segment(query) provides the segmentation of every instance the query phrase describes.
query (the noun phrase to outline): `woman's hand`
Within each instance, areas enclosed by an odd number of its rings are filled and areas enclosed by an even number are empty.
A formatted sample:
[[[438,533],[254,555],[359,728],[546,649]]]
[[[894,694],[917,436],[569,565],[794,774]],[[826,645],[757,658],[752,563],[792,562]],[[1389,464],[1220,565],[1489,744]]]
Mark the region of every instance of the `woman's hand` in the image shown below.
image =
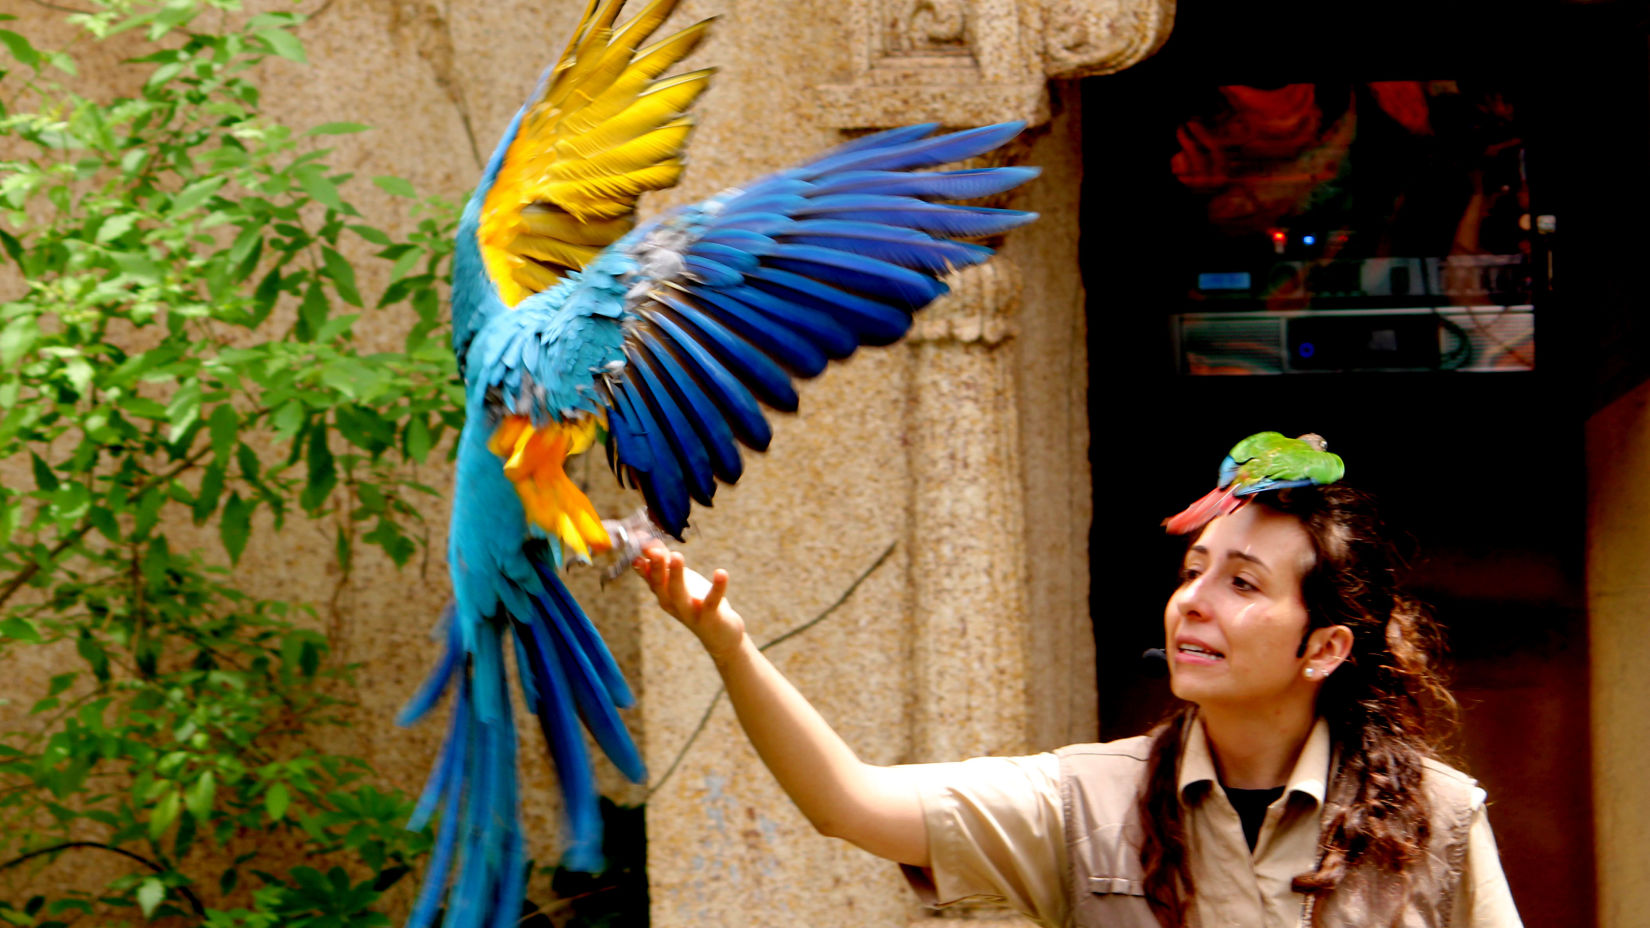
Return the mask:
[[[648,545],[635,563],[636,570],[647,582],[662,609],[678,620],[695,635],[712,658],[720,662],[738,651],[745,637],[745,622],[725,599],[729,577],[725,570],[717,569],[710,580],[687,568],[682,553],[669,551],[664,545],[655,542]]]

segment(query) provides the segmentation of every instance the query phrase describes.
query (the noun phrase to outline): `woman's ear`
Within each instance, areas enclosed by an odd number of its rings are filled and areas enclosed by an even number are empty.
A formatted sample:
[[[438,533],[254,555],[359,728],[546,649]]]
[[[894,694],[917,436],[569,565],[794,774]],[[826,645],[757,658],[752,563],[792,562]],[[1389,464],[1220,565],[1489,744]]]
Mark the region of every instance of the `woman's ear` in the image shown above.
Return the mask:
[[[1354,636],[1346,625],[1336,625],[1314,630],[1309,637],[1305,657],[1308,667],[1314,671],[1312,675],[1319,679],[1325,679],[1350,657]]]

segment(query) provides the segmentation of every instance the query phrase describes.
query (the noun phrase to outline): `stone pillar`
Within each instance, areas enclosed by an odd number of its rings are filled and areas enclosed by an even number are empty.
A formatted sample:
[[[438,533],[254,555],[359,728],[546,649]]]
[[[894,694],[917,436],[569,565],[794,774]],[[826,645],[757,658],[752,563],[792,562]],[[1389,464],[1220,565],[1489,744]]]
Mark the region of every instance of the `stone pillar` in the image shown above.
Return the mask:
[[[952,292],[922,312],[910,336],[915,356],[910,405],[911,542],[909,558],[915,704],[912,720],[912,759],[919,762],[955,760],[978,755],[1028,752],[1026,589],[1023,551],[1024,523],[1019,460],[1020,436],[1011,340],[1020,285],[1015,265],[1000,257],[951,277]]]

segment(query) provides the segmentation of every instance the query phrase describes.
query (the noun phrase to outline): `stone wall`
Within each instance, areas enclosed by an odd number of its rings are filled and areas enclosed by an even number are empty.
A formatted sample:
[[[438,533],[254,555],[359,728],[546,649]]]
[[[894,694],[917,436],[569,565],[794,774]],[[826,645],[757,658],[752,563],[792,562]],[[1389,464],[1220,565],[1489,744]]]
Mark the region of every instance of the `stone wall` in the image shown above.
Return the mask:
[[[1650,680],[1637,665],[1637,653],[1650,645],[1650,491],[1644,479],[1650,472],[1650,384],[1641,384],[1594,415],[1586,425],[1589,486],[1587,571],[1592,704],[1593,785],[1599,928],[1628,928],[1642,924],[1650,904],[1650,789],[1643,775],[1650,762]]]
[[[1046,172],[1008,204],[1041,212],[1039,224],[1010,236],[996,262],[963,275],[902,345],[864,352],[802,388],[801,412],[777,419],[772,453],[750,459],[745,479],[696,516],[687,551],[695,565],[730,569],[734,596],[760,643],[830,613],[770,654],[868,761],[896,763],[1037,750],[1093,736],[1096,726],[1085,548],[1090,514],[1083,303],[1076,253],[1081,154],[1076,94],[1057,80],[1122,68],[1155,50],[1172,24],[1171,0],[798,0],[770,3],[684,0],[672,24],[720,18],[689,66],[720,69],[701,103],[684,183],[643,203],[649,213],[789,164],[858,132],[927,119],[956,127],[1016,117],[1032,124],[1011,155]],[[715,675],[689,635],[648,607],[635,581],[598,588],[588,573],[574,584],[619,654],[642,702],[629,718],[653,770],[651,787],[625,786],[603,762],[603,784],[622,802],[648,801],[649,869],[656,925],[903,925],[923,918],[891,866],[812,832],[755,758],[720,700]],[[464,199],[502,127],[564,42],[584,4],[426,0],[323,0],[299,5],[313,18],[299,29],[313,65],[269,64],[272,115],[298,127],[334,120],[368,122],[377,131],[333,140],[332,163],[361,177],[398,173],[426,192]],[[390,721],[437,653],[426,633],[446,596],[444,506],[431,506],[428,562],[403,571],[363,553],[347,584],[331,573],[331,528],[296,522],[256,540],[239,570],[252,592],[319,603],[340,655],[363,665],[360,715],[349,745],[403,789],[417,790],[442,733],[438,723],[403,732]],[[524,742],[532,848],[541,861],[554,857],[557,809],[537,733]],[[603,511],[622,514],[637,506],[593,459],[582,475]],[[363,183],[350,193],[379,225],[406,224],[403,206]],[[359,325],[371,349],[394,350],[411,320],[380,314]],[[117,44],[96,60],[91,80],[114,92],[128,81]],[[19,5],[13,28],[34,36],[55,31],[46,5]],[[0,695],[21,695],[54,668],[36,667]],[[362,252],[362,290],[383,284]],[[448,486],[452,474],[437,462],[421,477]],[[213,541],[180,525],[176,543]]]

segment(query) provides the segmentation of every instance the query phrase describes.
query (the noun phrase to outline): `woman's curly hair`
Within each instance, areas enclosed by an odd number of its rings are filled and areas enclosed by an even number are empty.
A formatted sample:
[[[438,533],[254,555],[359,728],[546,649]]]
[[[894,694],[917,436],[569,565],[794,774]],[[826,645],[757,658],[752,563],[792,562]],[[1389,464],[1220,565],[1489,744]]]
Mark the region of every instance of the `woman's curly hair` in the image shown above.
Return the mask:
[[[1456,718],[1456,704],[1437,671],[1442,636],[1425,607],[1399,590],[1397,575],[1403,562],[1369,494],[1346,486],[1334,485],[1257,493],[1248,505],[1261,505],[1298,518],[1310,538],[1315,559],[1301,582],[1309,630],[1343,624],[1353,633],[1349,658],[1327,679],[1319,693],[1318,714],[1327,721],[1340,766],[1334,775],[1326,803],[1335,811],[1320,833],[1317,868],[1293,878],[1294,891],[1319,895],[1333,890],[1352,866],[1369,866],[1400,873],[1424,854],[1429,838],[1428,811],[1422,780],[1424,759],[1436,756],[1438,744]],[[1139,803],[1144,836],[1141,855],[1147,899],[1163,928],[1183,927],[1195,892],[1188,863],[1176,765],[1195,707],[1184,703],[1157,727]]]

